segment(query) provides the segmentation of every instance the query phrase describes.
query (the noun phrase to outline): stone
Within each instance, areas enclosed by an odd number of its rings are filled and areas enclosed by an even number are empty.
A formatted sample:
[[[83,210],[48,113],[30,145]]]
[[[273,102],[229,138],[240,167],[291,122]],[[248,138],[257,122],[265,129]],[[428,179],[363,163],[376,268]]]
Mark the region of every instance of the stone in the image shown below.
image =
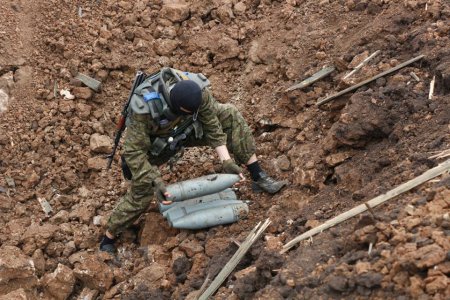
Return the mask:
[[[75,87],[72,89],[72,93],[77,99],[90,100],[93,98],[94,93],[90,88],[86,87]]]
[[[90,170],[100,171],[106,167],[106,162],[104,158],[99,156],[95,157],[89,158],[87,162],[88,168]]]
[[[45,224],[41,226],[35,222],[29,226],[26,230],[21,239],[21,242],[24,244],[23,249],[25,253],[30,255],[37,249],[44,249],[53,237],[58,230],[58,226],[50,224]]]
[[[154,44],[154,50],[158,55],[165,56],[169,56],[173,54],[173,53],[177,48],[179,44],[179,42],[175,40],[163,39]]]
[[[89,105],[81,103],[77,103],[76,107],[77,115],[83,120],[88,120],[92,110],[92,107]]]
[[[333,275],[329,277],[327,281],[328,286],[333,290],[339,292],[345,292],[348,288],[348,281],[346,277]]]
[[[383,278],[382,274],[374,272],[367,272],[359,275],[355,277],[355,280],[358,285],[363,286],[367,288],[372,288],[380,286]]]
[[[0,296],[0,300],[30,300],[34,298],[29,297],[25,290],[22,288],[21,288],[4,295]]]
[[[435,244],[431,244],[418,249],[417,251],[413,252],[413,257],[416,261],[415,260],[415,265],[420,269],[429,268],[434,266],[442,262],[446,259],[446,252],[442,248]]]
[[[234,14],[239,15],[241,15],[245,13],[247,9],[247,8],[244,2],[241,1],[241,2],[236,3],[234,6]]]
[[[163,16],[172,22],[177,23],[179,23],[185,21],[189,16],[190,11],[189,4],[183,1],[176,0],[172,1],[164,1],[163,7],[162,8],[159,15]]]
[[[55,224],[59,224],[68,222],[69,220],[69,212],[65,210],[60,210],[62,211],[57,212],[54,216],[50,218],[50,221]]]
[[[67,299],[72,292],[75,284],[75,277],[72,270],[66,266],[59,263],[54,272],[50,274],[46,274],[41,280],[41,283],[44,289],[45,293],[58,300],[63,300]]]
[[[325,159],[326,163],[331,167],[334,167],[342,163],[348,159],[352,156],[350,152],[341,152],[337,153],[328,155]]]
[[[9,293],[19,288],[30,289],[37,284],[37,278],[35,275],[35,270],[33,260],[22,252],[22,250],[16,247],[4,245],[0,249],[0,295]]]
[[[368,262],[364,262],[360,261],[358,262],[357,262],[355,266],[355,270],[358,275],[365,273],[367,273],[371,268],[371,264]]]
[[[200,244],[199,242],[195,240],[191,240],[185,239],[179,246],[180,250],[181,250],[186,253],[187,256],[189,257],[193,257],[195,254],[200,253],[204,251],[204,249]]]
[[[276,158],[275,163],[278,168],[282,171],[287,171],[291,169],[291,163],[289,159],[286,155],[281,155],[280,157]]]
[[[428,294],[432,294],[432,295],[445,290],[449,285],[450,281],[448,277],[443,274],[442,274],[438,276],[428,277],[425,280],[425,289]]]
[[[152,263],[151,265],[145,268],[138,272],[135,276],[130,279],[130,282],[136,287],[142,284],[149,287],[157,281],[161,279],[165,276],[165,268],[157,263]]]
[[[86,286],[92,289],[98,290],[104,292],[109,289],[112,285],[113,281],[113,273],[112,269],[99,258],[96,256],[92,255],[85,257],[81,257],[80,262],[76,267],[74,271],[75,276]]]
[[[78,300],[93,300],[97,299],[98,294],[99,296],[99,291],[90,289],[85,287],[80,294],[77,299]],[[110,299],[105,297],[104,299]]]
[[[101,135],[97,133],[95,133],[90,136],[90,148],[92,152],[97,153],[108,153],[111,151],[112,143],[111,139],[107,136],[105,135]]]

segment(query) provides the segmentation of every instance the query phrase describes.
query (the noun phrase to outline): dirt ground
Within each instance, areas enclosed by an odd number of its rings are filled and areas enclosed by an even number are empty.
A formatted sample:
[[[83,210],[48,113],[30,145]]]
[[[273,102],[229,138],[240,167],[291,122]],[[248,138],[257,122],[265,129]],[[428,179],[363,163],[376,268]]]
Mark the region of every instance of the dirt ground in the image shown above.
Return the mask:
[[[281,246],[302,233],[417,176],[448,158],[441,154],[450,148],[450,3],[445,0],[285,0],[170,1],[66,0],[1,0],[0,13],[0,299],[195,299],[205,279],[215,277],[247,235],[258,222],[270,217],[272,223],[212,298],[218,299],[448,299],[450,264],[450,174],[444,174],[368,213],[364,213],[301,243],[285,254],[279,254]],[[154,71],[164,66],[202,73],[210,79],[216,100],[236,104],[253,129],[258,146],[258,157],[269,174],[289,181],[290,185],[274,197],[252,193],[249,181],[238,189],[239,198],[251,201],[249,217],[237,223],[198,231],[177,230],[170,228],[153,204],[137,225],[120,236],[117,258],[97,250],[109,214],[127,187],[116,158],[111,170],[106,170],[105,155],[110,152],[116,124],[137,70]],[[164,181],[173,182],[220,171],[220,165],[211,148],[190,149],[173,167],[161,166]],[[424,58],[388,76],[383,77],[319,107],[316,101],[419,55]],[[335,66],[335,72],[306,88],[288,92],[284,90],[327,66]],[[96,93],[74,78],[78,71],[102,81],[102,90]],[[368,56],[379,49],[381,53],[347,80],[342,78]],[[41,207],[45,200],[53,209],[47,215]],[[429,99],[430,83],[435,78],[434,96]],[[66,89],[74,96],[67,99],[60,93]]]

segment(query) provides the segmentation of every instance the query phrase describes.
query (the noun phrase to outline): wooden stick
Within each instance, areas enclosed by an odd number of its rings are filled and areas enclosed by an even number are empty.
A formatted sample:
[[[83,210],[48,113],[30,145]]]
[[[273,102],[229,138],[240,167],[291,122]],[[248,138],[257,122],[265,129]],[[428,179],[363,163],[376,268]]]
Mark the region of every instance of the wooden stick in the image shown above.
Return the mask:
[[[378,196],[367,202],[370,206],[372,208],[381,204],[431,179],[440,175],[450,169],[450,159],[429,170],[417,177],[411,180],[406,182],[382,195]],[[341,214],[310,230],[295,238],[283,246],[283,248],[280,253],[285,253],[297,243],[338,224],[367,210],[366,204],[361,204],[348,211]]]
[[[332,67],[330,67],[324,68],[305,80],[286,89],[285,92],[288,92],[297,89],[303,88],[308,86],[331,73],[336,69],[333,65]]]
[[[420,55],[399,65],[366,80],[346,89],[341,91],[322,100],[317,100],[319,101],[315,104],[318,106],[322,105],[329,102],[335,98],[357,89],[362,86],[367,84],[377,79],[394,72],[411,64],[423,58],[424,56],[425,55]]]
[[[351,76],[358,71],[365,65],[373,58],[379,54],[380,52],[380,50],[377,50],[368,57],[365,59],[358,65],[349,73],[342,78],[345,79]]]
[[[246,239],[241,245],[241,246],[216,277],[211,284],[206,290],[198,299],[201,300],[206,300],[216,292],[216,291],[237,265],[243,257],[247,252],[251,246],[260,236],[263,232],[271,223],[269,219],[265,219],[267,220],[262,224],[259,222],[255,228],[251,231],[249,235]]]
[[[434,92],[435,82],[435,76],[433,76],[433,78],[430,83],[429,99],[430,100],[432,100]]]
[[[438,159],[445,158],[449,156],[450,156],[450,149],[446,149],[446,150],[440,152],[434,155],[429,157],[429,159]]]
[[[197,295],[196,300],[198,300],[200,295],[202,294],[200,293],[203,293],[210,281],[210,274],[207,274],[207,275],[204,282],[203,283],[198,292],[198,297]]]
[[[413,72],[410,72],[410,75],[418,82],[420,82],[420,78]]]

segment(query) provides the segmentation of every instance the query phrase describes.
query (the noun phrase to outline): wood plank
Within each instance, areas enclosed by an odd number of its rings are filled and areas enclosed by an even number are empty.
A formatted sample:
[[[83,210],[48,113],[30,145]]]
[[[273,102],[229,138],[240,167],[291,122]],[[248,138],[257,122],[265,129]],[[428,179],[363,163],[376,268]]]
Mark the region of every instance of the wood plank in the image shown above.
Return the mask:
[[[450,159],[425,172],[421,175],[391,190],[384,194],[378,196],[367,202],[366,203],[372,208],[381,204],[405,192],[410,190],[419,185],[436,177],[449,170],[450,170]],[[348,211],[341,214],[310,230],[298,236],[283,246],[281,253],[285,253],[295,245],[301,241],[309,238],[352,217],[357,215],[367,210],[366,204],[361,204]]]
[[[341,91],[335,94],[318,101],[315,105],[319,106],[329,102],[334,99],[340,96],[357,89],[360,87],[365,85],[377,79],[392,73],[413,63],[423,58],[424,56],[425,55],[420,55],[403,63],[384,72],[378,74],[373,77],[368,79],[348,88]]]
[[[319,80],[330,74],[335,70],[335,66],[330,66],[332,67],[327,67],[322,69],[314,74],[310,77],[299,83],[292,86],[285,90],[285,92],[288,92],[293,90],[300,89],[306,87]]]

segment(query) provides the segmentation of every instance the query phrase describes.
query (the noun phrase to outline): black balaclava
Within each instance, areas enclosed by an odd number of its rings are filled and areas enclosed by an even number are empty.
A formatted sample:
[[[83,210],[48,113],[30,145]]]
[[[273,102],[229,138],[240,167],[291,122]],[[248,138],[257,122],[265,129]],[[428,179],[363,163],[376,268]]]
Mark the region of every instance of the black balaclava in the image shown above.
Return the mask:
[[[200,86],[192,80],[182,80],[184,81],[177,82],[171,90],[170,93],[170,101],[173,109],[176,114],[181,115],[195,114],[200,106],[202,101],[202,92]],[[181,110],[181,107],[191,112],[192,113],[187,113]]]

